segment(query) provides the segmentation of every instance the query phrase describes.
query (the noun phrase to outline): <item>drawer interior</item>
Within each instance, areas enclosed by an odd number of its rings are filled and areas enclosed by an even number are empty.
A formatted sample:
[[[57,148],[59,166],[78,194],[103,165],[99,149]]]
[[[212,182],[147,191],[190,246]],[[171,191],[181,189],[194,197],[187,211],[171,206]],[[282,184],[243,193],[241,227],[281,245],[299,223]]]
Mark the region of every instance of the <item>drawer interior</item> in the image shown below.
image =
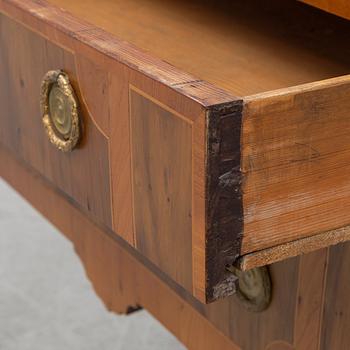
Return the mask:
[[[203,80],[208,81],[238,96],[245,96],[348,74],[350,70],[350,25],[347,21],[295,1],[280,1],[276,0],[260,1],[256,0],[238,1],[198,1],[142,0],[48,0],[52,3],[95,25],[140,48]]]

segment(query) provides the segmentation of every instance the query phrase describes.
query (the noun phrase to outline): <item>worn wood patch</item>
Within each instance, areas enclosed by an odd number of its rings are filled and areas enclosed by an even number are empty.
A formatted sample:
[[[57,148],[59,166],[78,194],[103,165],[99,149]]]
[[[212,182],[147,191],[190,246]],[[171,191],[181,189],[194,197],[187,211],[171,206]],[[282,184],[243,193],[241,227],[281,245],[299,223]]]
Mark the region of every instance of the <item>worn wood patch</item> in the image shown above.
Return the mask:
[[[240,150],[241,128],[242,102],[238,101],[231,104],[219,105],[212,107],[207,114],[207,131],[208,135],[207,156],[207,189],[206,208],[207,212],[206,225],[206,262],[207,284],[207,300],[211,301],[234,293],[236,277],[227,271],[226,267],[232,264],[240,254],[243,231],[243,210],[241,186],[242,179],[241,172],[241,155]]]

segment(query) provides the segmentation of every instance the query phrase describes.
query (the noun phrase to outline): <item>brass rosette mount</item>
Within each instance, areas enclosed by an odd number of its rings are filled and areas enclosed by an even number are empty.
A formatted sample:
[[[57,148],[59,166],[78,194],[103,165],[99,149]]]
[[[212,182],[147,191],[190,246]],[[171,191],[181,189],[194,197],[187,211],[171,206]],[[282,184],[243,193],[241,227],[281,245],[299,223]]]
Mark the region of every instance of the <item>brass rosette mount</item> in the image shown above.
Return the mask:
[[[60,70],[54,70],[46,73],[41,84],[41,99],[40,101],[42,113],[42,120],[50,142],[60,150],[64,152],[72,151],[76,146],[80,139],[81,128],[79,114],[78,101],[71,85],[67,74]]]

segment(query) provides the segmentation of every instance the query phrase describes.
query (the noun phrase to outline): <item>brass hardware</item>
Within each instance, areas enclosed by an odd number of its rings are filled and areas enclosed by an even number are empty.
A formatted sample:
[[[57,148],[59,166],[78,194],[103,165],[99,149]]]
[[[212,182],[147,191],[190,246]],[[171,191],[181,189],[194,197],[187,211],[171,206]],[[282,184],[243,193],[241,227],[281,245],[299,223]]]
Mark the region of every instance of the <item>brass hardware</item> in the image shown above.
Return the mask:
[[[268,269],[266,266],[250,269],[252,270],[242,271],[232,266],[228,268],[229,271],[235,274],[238,278],[236,294],[237,297],[240,301],[248,310],[256,312],[260,312],[266,309],[269,305],[271,301],[271,281]]]
[[[80,138],[80,124],[78,108],[78,103],[68,77],[65,73],[60,70],[56,70],[47,72],[43,79],[41,86],[41,100],[42,120],[46,131],[50,141],[53,144],[61,151],[66,152],[73,150]]]

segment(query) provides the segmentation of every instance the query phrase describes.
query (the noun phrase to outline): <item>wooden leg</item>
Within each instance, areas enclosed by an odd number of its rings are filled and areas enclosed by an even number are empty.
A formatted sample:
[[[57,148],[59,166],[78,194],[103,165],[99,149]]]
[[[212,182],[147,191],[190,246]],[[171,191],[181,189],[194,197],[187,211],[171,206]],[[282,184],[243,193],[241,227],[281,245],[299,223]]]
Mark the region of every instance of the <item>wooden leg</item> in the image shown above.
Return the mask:
[[[89,258],[87,257],[82,249],[82,243],[85,247],[84,242],[75,242],[75,247],[76,253],[80,256],[88,278],[89,278],[96,293],[104,303],[106,308],[110,311],[119,314],[129,315],[142,309],[135,298],[132,294],[126,294],[122,292],[123,288],[122,281],[119,281],[118,276],[113,276],[113,266],[109,265],[113,263],[107,260],[100,260],[101,264],[89,263]],[[86,232],[86,226],[85,229],[80,237],[83,237]]]

